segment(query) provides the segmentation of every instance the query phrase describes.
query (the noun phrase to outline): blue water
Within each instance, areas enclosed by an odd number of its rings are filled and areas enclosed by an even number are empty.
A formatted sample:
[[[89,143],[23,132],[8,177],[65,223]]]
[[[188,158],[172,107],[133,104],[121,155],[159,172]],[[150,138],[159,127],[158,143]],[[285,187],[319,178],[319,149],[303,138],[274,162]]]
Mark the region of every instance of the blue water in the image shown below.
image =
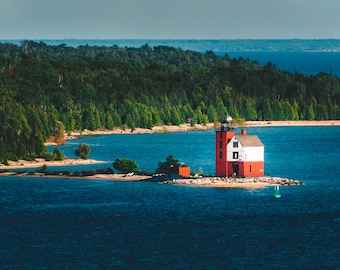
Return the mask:
[[[271,187],[259,189],[231,189],[164,185],[148,182],[123,182],[64,179],[47,179],[24,177],[0,177],[0,264],[2,269],[340,269],[340,168],[339,163],[340,127],[265,127],[267,128],[248,128],[248,134],[257,134],[265,145],[265,162],[266,172],[276,176],[285,176],[305,182],[303,186],[281,187],[282,199],[273,199]],[[206,172],[214,172],[214,130],[198,132],[134,135],[118,135],[90,137],[72,141],[62,149],[69,157],[80,142],[89,144],[92,150],[90,158],[106,160],[109,167],[116,157],[127,157],[136,160],[140,168],[152,170],[171,153],[191,166],[193,171],[200,167]]]
[[[266,65],[269,61],[276,65],[277,69],[293,73],[295,72],[302,73],[308,75],[316,75],[321,72],[334,75],[340,78],[340,52],[312,52],[300,51],[301,52],[292,51],[241,51],[243,52],[238,51],[234,52],[228,52],[228,55],[232,58],[237,58],[241,57],[245,59],[249,58],[258,61],[262,65]],[[219,52],[218,55],[225,55],[225,52]]]

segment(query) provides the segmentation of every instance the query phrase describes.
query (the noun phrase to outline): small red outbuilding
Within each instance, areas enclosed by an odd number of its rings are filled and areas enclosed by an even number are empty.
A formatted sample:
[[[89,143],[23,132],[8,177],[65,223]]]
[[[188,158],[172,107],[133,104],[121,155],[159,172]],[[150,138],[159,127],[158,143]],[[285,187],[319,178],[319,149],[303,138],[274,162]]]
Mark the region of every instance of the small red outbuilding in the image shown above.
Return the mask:
[[[189,166],[184,163],[180,163],[178,167],[178,171],[177,174],[183,177],[189,177],[190,175],[190,166]]]

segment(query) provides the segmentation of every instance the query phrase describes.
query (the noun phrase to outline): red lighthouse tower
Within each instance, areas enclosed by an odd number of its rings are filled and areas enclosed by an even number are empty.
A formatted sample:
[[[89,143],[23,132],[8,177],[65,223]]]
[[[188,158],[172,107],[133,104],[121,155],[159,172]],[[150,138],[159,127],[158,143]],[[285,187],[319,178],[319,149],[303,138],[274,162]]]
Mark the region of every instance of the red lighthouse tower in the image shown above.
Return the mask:
[[[216,131],[216,145],[215,150],[216,148],[215,158],[216,162],[215,163],[215,172],[216,176],[227,176],[232,174],[228,172],[228,167],[227,146],[230,141],[234,136],[235,134],[234,132],[230,130],[228,121],[223,121],[221,124],[221,129]]]
[[[241,134],[237,135],[232,131],[230,129],[228,120],[231,121],[231,117],[228,117],[227,121],[223,121],[221,124],[221,129],[216,131],[215,160],[216,158],[215,171],[216,176],[224,177],[233,175],[241,177],[256,176],[264,176],[264,145],[256,135],[247,135],[246,130],[241,130]]]

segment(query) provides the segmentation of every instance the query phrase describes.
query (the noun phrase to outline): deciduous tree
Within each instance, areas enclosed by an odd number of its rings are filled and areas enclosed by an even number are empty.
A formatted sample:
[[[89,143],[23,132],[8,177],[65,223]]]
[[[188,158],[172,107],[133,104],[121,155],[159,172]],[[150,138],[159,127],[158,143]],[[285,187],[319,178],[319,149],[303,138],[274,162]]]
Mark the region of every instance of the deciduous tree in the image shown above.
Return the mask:
[[[125,173],[136,172],[136,171],[138,167],[137,163],[134,160],[126,158],[117,158],[113,164],[113,166],[115,169],[121,171],[119,172]]]
[[[82,158],[83,159],[87,159],[91,151],[90,147],[86,144],[81,144],[76,150],[75,148],[74,154],[78,157]]]

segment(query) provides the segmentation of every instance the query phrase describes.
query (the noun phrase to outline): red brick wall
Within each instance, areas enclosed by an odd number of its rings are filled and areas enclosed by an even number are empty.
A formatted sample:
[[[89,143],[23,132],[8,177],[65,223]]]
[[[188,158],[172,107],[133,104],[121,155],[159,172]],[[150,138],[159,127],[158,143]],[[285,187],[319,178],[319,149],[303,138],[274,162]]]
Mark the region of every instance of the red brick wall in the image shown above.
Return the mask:
[[[227,146],[228,140],[233,138],[235,134],[234,132],[230,131],[216,131],[215,144],[215,175],[218,176],[226,176],[228,175],[227,154]],[[222,148],[220,148],[220,144],[222,144]],[[222,158],[220,158],[220,157],[220,152],[222,156]]]

